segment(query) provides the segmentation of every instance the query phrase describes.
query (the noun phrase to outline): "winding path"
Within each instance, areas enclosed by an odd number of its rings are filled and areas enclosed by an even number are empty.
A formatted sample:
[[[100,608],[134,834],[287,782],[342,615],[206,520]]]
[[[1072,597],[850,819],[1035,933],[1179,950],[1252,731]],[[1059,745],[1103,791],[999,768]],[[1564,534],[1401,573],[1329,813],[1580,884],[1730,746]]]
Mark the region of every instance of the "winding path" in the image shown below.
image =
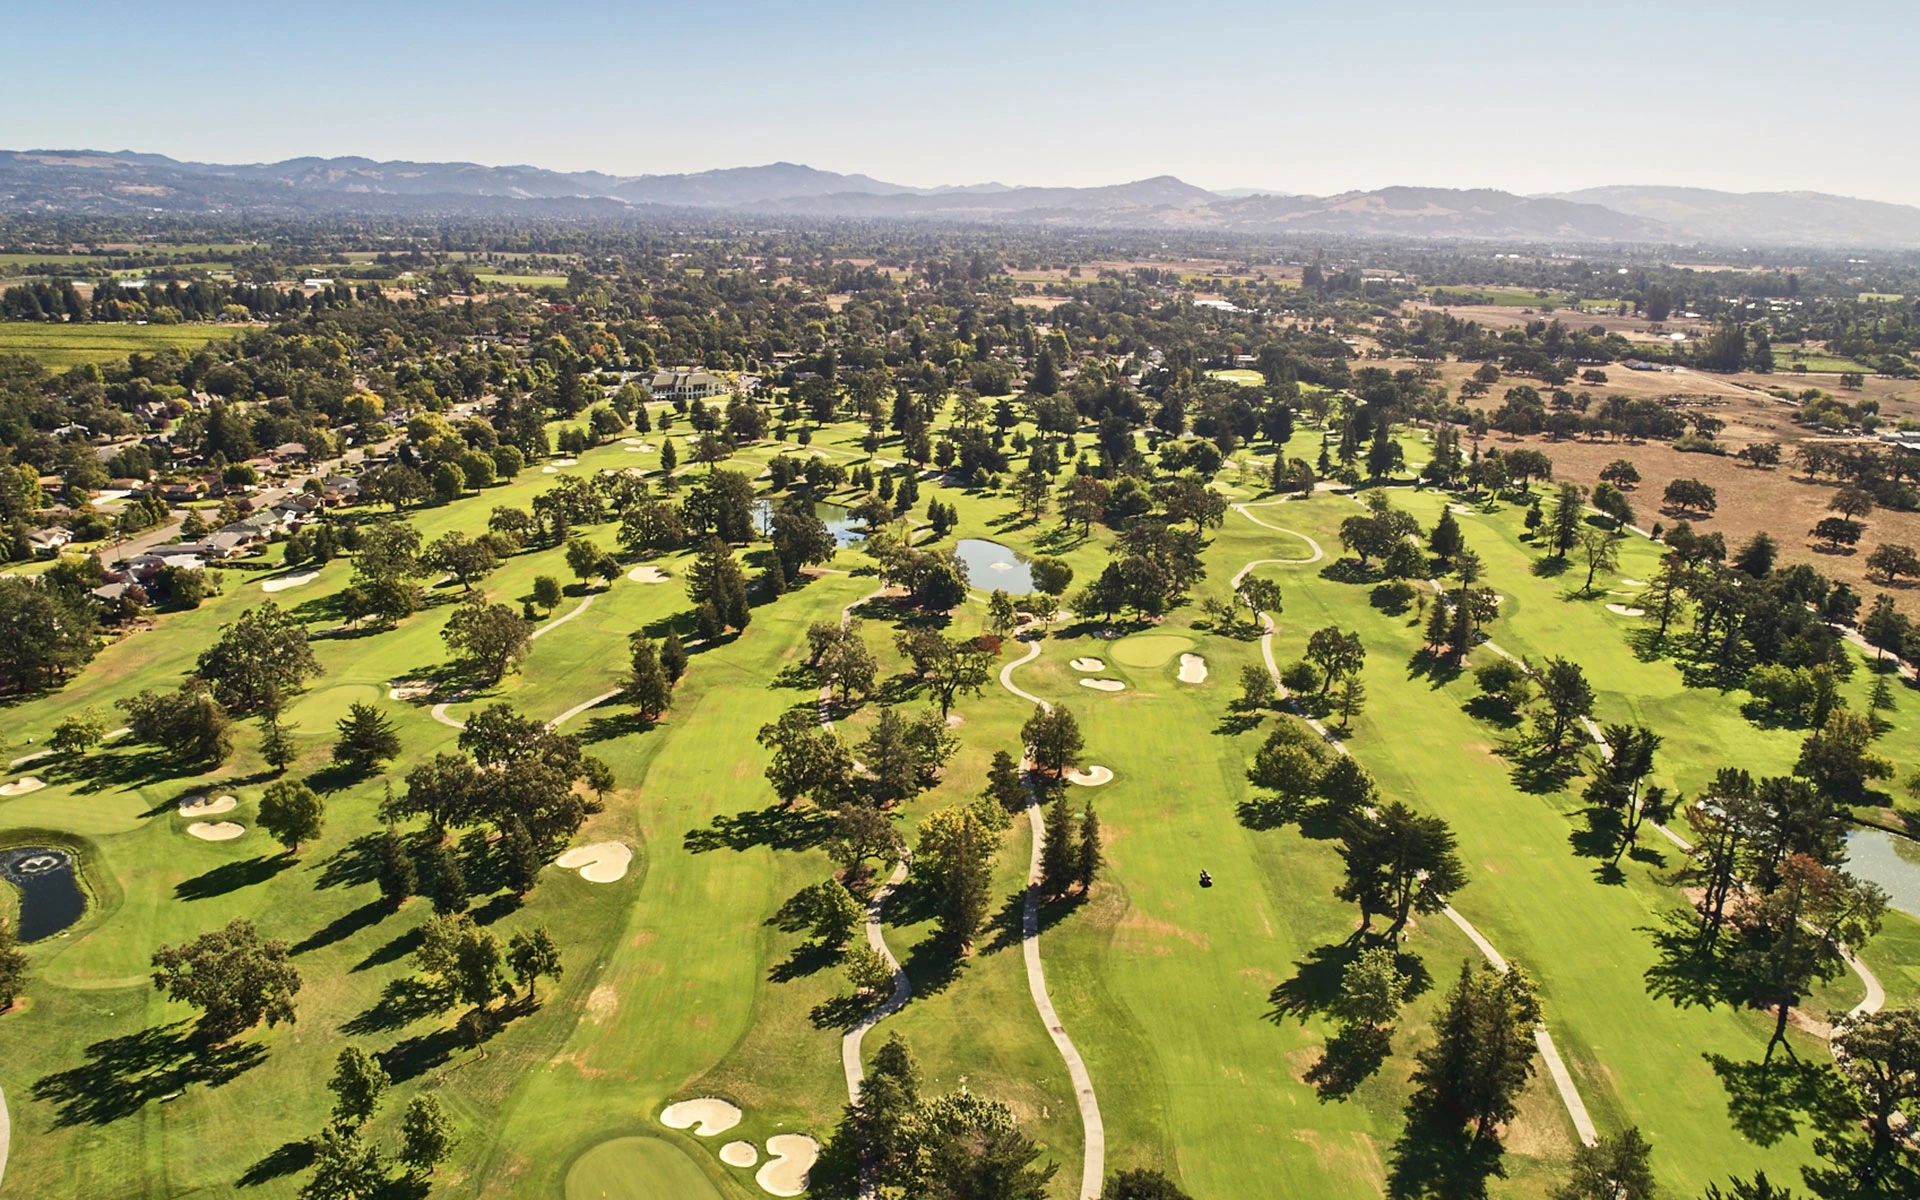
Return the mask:
[[[850,1103],[858,1103],[864,1078],[862,1047],[865,1034],[882,1020],[900,1010],[912,996],[909,976],[885,941],[882,921],[885,903],[907,877],[911,863],[911,850],[903,850],[902,858],[886,881],[872,896],[867,907],[865,934],[869,945],[886,960],[893,972],[893,989],[890,995],[852,1027],[842,1038],[842,1063]],[[818,697],[818,718],[823,729],[832,730],[834,726],[830,713],[831,689],[830,685],[822,687]],[[841,625],[844,629],[851,620],[855,609],[884,594],[887,589],[881,588],[846,605],[841,612]]]
[[[1544,1024],[1535,1027],[1535,1042],[1577,1134],[1587,1146],[1598,1143],[1597,1129],[1571,1075]],[[1496,970],[1506,972],[1510,965],[1486,937],[1449,904],[1442,911],[1468,938]],[[1262,655],[1279,695],[1292,704],[1291,695],[1282,683],[1271,646],[1276,626],[1270,614],[1256,609],[1263,626],[1261,641]],[[1308,716],[1293,704],[1295,711],[1338,753],[1348,756],[1349,752],[1342,740],[1319,721]],[[1254,567],[1274,560],[1253,560],[1233,577],[1234,587]],[[1256,523],[1268,528],[1276,528],[1254,518],[1240,506],[1235,506]],[[1277,530],[1301,537],[1306,536],[1291,530]]]
[[[1061,1023],[1048,993],[1039,944],[1039,890],[1042,879],[1042,858],[1045,842],[1044,819],[1034,791],[1029,785],[1027,810],[1032,834],[1028,884],[1023,910],[1022,947],[1031,999],[1067,1068],[1083,1124],[1083,1163],[1079,1200],[1098,1200],[1104,1181],[1105,1144],[1104,1125],[1096,1095],[1086,1064]],[[998,680],[1009,693],[1051,711],[1051,705],[1012,683],[1013,670],[1038,658],[1042,646],[1036,641],[1029,643],[1026,655],[1003,666]]]
[[[606,589],[602,588],[587,594],[574,609],[563,615],[547,622],[529,634],[529,642],[536,639],[570,621],[585,612]],[[619,688],[568,710],[548,723],[550,728],[555,727],[576,715],[619,694]],[[438,722],[456,729],[465,729],[465,723],[451,717],[447,710],[452,703],[462,702],[463,697],[450,701],[437,703],[430,708],[430,716]]]
[[[4,1181],[5,1171],[10,1143],[10,1120],[3,1090],[0,1090],[0,1181]]]
[[[572,620],[587,610],[606,589],[602,588],[588,593],[575,608],[564,615],[549,621],[533,631],[529,636],[529,641],[538,639],[545,634]]]

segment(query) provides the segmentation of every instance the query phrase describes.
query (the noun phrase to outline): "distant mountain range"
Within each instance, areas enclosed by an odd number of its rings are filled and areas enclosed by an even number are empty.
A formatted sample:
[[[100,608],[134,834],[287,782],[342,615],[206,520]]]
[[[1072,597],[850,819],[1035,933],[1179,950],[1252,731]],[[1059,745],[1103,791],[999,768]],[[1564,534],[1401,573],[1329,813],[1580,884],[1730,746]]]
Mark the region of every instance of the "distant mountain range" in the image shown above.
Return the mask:
[[[1271,194],[1245,189],[1213,193],[1168,175],[1096,188],[1017,187],[996,183],[940,187],[912,187],[788,163],[667,175],[621,176],[530,167],[339,158],[298,158],[270,164],[211,165],[128,151],[0,151],[0,211],[330,213],[619,215],[671,209],[800,216],[1229,232],[1577,243],[1655,243],[1920,248],[1920,208],[1806,192],[1736,193],[1673,187],[1606,187],[1530,197],[1497,190],[1394,187],[1324,196]]]

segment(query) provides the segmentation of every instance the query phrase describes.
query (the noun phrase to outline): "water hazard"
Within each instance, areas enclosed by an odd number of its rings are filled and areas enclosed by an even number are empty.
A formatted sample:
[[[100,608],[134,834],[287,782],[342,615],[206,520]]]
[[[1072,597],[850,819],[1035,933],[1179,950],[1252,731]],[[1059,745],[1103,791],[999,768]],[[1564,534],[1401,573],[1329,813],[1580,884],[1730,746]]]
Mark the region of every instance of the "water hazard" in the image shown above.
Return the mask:
[[[959,540],[955,548],[956,556],[966,564],[970,587],[985,592],[1002,589],[1012,595],[1029,594],[1034,590],[1029,559],[1006,546],[992,541],[968,538]]]
[[[1847,870],[1855,876],[1878,884],[1887,891],[1891,906],[1920,918],[1920,843],[1877,829],[1856,829],[1847,835],[1848,856]]]
[[[85,900],[78,884],[74,860],[68,851],[53,848],[27,847],[0,851],[0,875],[20,890],[22,898],[17,936],[21,942],[33,942],[53,935],[75,923],[85,911]]]

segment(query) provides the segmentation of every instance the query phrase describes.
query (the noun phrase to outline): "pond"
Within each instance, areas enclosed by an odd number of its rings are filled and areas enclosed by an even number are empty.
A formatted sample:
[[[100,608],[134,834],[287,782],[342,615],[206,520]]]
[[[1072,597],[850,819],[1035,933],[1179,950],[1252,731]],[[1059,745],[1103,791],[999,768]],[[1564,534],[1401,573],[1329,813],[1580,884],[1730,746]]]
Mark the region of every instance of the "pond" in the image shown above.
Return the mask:
[[[1006,546],[992,541],[968,538],[959,540],[955,550],[956,556],[966,564],[970,587],[987,592],[999,589],[1014,595],[1029,594],[1034,590],[1029,559]]]
[[[1848,871],[1856,876],[1879,884],[1890,895],[1890,906],[1920,918],[1920,843],[1877,829],[1857,829],[1847,834]]]
[[[26,847],[0,851],[0,875],[20,889],[22,895],[17,936],[21,942],[37,941],[59,932],[76,922],[85,910],[85,899],[78,885],[73,857],[65,850],[41,847]]]
[[[866,536],[864,526],[852,516],[847,507],[817,500],[814,505],[814,514],[834,537],[838,548],[844,548],[862,543]],[[768,533],[774,506],[771,500],[762,499],[755,503],[754,525],[757,532],[764,534]]]

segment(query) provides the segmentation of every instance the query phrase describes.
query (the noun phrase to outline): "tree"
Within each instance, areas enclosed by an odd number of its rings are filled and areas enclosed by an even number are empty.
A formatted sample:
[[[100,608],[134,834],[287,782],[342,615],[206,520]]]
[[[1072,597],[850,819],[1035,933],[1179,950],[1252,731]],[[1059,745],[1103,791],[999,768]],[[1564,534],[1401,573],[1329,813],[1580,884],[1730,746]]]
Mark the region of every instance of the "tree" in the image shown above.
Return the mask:
[[[1587,574],[1582,591],[1586,594],[1591,594],[1595,577],[1601,571],[1612,571],[1618,568],[1618,548],[1614,537],[1606,531],[1586,527],[1578,535],[1578,541],[1587,569]]]
[[[823,808],[837,808],[852,798],[853,758],[835,732],[821,727],[812,706],[789,709],[778,721],[760,727],[757,742],[774,753],[764,773],[785,807],[804,796]]]
[[[565,560],[570,571],[584,583],[597,575],[601,552],[592,541],[584,537],[576,536],[568,540],[565,547]]]
[[[496,568],[499,563],[487,542],[474,540],[461,531],[453,530],[443,535],[427,546],[423,554],[423,561],[431,567],[451,574],[461,583],[463,590],[470,591],[474,580],[481,578]]]
[[[1380,807],[1374,817],[1356,813],[1341,824],[1342,855],[1347,877],[1335,890],[1338,898],[1361,905],[1362,929],[1370,929],[1374,914],[1392,917],[1388,936],[1398,938],[1413,912],[1426,914],[1442,910],[1451,894],[1468,883],[1468,875],[1455,850],[1455,838],[1445,821],[1435,816],[1422,816],[1397,800]]]
[[[1563,745],[1568,731],[1576,721],[1591,714],[1595,696],[1579,665],[1563,658],[1556,657],[1547,660],[1544,670],[1537,674],[1542,698],[1547,706],[1547,712],[1541,722],[1547,748],[1556,751]]]
[[[1449,561],[1465,547],[1464,535],[1456,518],[1450,509],[1443,509],[1441,516],[1429,534],[1428,549],[1444,563]]]
[[[1089,892],[1104,861],[1102,850],[1099,820],[1093,806],[1089,802],[1082,816],[1079,839],[1076,849],[1075,870],[1075,879],[1083,895]]]
[[[855,1102],[847,1107],[843,1125],[855,1147],[862,1175],[882,1185],[897,1186],[910,1182],[917,1165],[918,1127],[921,1108],[919,1068],[903,1039],[894,1031],[876,1054]]]
[[[507,980],[502,943],[491,930],[478,926],[468,914],[435,916],[421,926],[421,940],[414,956],[416,965],[439,980],[457,1000],[483,1010],[513,990]]]
[[[162,946],[152,957],[154,988],[168,997],[202,1010],[202,1028],[212,1039],[225,1041],[265,1020],[270,1027],[295,1020],[294,999],[301,987],[301,976],[289,961],[286,942],[261,939],[250,919],[238,918],[181,946]]]
[[[1583,796],[1590,803],[1616,814],[1621,827],[1613,858],[1615,864],[1636,841],[1639,830],[1646,819],[1663,822],[1671,815],[1671,806],[1662,787],[1645,785],[1653,767],[1653,757],[1664,738],[1643,726],[1618,724],[1607,726],[1603,738],[1610,753],[1596,753],[1592,765],[1593,773]]]
[[[563,975],[563,967],[558,950],[544,925],[529,930],[516,931],[509,940],[507,960],[514,977],[525,990],[529,1001],[533,1000],[536,980],[542,976],[557,980]]]
[[[1049,806],[1044,824],[1044,837],[1041,856],[1041,884],[1044,894],[1056,898],[1064,896],[1072,889],[1076,875],[1076,857],[1072,834],[1072,815],[1063,793]]]
[[[1830,500],[1827,507],[1831,511],[1838,512],[1845,520],[1856,522],[1871,514],[1876,506],[1875,499],[1871,493],[1862,488],[1850,486],[1839,489]]]
[[[1630,489],[1641,481],[1641,477],[1635,466],[1630,460],[1616,459],[1606,465],[1599,473],[1600,480],[1613,484],[1623,489]]]
[[[1778,554],[1778,543],[1766,532],[1759,532],[1742,545],[1734,557],[1733,567],[1753,579],[1764,579],[1771,573]]]
[[[1533,1034],[1541,1013],[1531,980],[1516,966],[1503,973],[1484,963],[1477,966],[1463,960],[1461,973],[1435,1022],[1436,1043],[1420,1053],[1413,1081],[1430,1097],[1475,1125],[1474,1144],[1488,1139],[1496,1126],[1513,1118],[1521,1090],[1533,1072],[1537,1049]]]
[[[1351,717],[1364,710],[1365,690],[1363,682],[1357,674],[1350,674],[1342,679],[1337,704],[1337,708],[1340,714],[1340,727],[1343,733],[1349,729]]]
[[[644,719],[650,722],[658,720],[672,704],[672,686],[660,662],[654,644],[641,631],[636,631],[630,635],[631,668],[627,691],[627,699],[634,704]]]
[[[1331,626],[1316,631],[1309,636],[1305,657],[1320,669],[1322,676],[1321,691],[1323,695],[1331,684],[1351,674],[1358,672],[1364,663],[1366,653],[1358,632],[1349,634]]]
[[[1836,800],[1852,800],[1861,796],[1869,781],[1890,778],[1894,772],[1892,763],[1872,752],[1873,726],[1870,717],[1836,707],[1828,714],[1824,723],[1804,740],[1794,771],[1812,782],[1821,793]]]
[[[1727,1191],[1723,1191],[1718,1185],[1710,1183],[1701,1200],[1798,1200],[1791,1189],[1773,1184],[1767,1177],[1765,1171],[1755,1173],[1751,1180],[1743,1180],[1737,1177],[1730,1177]]]
[[[1602,1136],[1595,1146],[1580,1145],[1575,1148],[1569,1179],[1553,1191],[1551,1200],[1651,1200],[1656,1194],[1655,1180],[1650,1165],[1652,1146],[1644,1138],[1636,1126],[1629,1126],[1618,1134]]]
[[[27,956],[19,949],[15,933],[5,922],[0,922],[0,1015],[4,1015],[10,1008],[23,989],[27,978],[28,966]]]
[[[321,673],[322,669],[311,652],[305,626],[270,600],[244,612],[234,624],[224,627],[220,638],[199,656],[195,673],[210,684],[213,696],[229,711],[244,714],[256,712],[270,694],[294,691],[307,677]]]
[[[372,1118],[380,1098],[392,1081],[376,1059],[355,1045],[348,1045],[338,1054],[334,1073],[327,1086],[335,1097],[332,1117],[334,1125],[341,1130],[356,1130]]]
[[[223,763],[232,751],[232,722],[205,682],[194,677],[170,694],[146,690],[114,703],[127,714],[133,740],[163,746],[178,762],[216,764]]]
[[[374,704],[356,701],[349,704],[348,714],[336,723],[338,735],[332,754],[333,761],[357,772],[368,772],[381,762],[397,757],[401,747],[396,727]]]
[[[282,780],[267,786],[259,805],[257,822],[291,853],[297,854],[301,843],[318,838],[324,826],[324,804],[320,797],[303,783]]]
[[[1556,557],[1563,558],[1578,539],[1584,522],[1586,496],[1584,490],[1578,484],[1562,481],[1556,492],[1554,506],[1547,525],[1549,543]]]
[[[436,1098],[430,1092],[415,1095],[410,1101],[402,1119],[402,1147],[398,1159],[411,1170],[421,1174],[430,1173],[448,1158],[455,1143],[450,1124]]]
[[[1697,479],[1677,479],[1670,482],[1665,489],[1663,497],[1665,503],[1683,515],[1690,513],[1711,514],[1717,507],[1716,491],[1713,487]]]
[[[1276,688],[1271,674],[1262,663],[1250,663],[1243,666],[1240,677],[1242,692],[1238,705],[1242,709],[1252,711],[1270,706],[1276,698]]]
[[[1879,930],[1887,896],[1876,884],[1864,883],[1801,852],[1784,856],[1776,872],[1777,884],[1770,890],[1742,895],[1735,917],[1742,940],[1733,957],[1737,967],[1751,983],[1756,1001],[1776,1010],[1776,1024],[1766,1052],[1767,1059],[1784,1040],[1791,1009],[1820,983],[1830,981],[1846,971],[1845,951],[1859,952]]]
[[[56,725],[51,741],[51,748],[58,754],[82,754],[101,742],[106,732],[106,724],[96,709],[90,705],[77,712],[69,714]]]
[[[1869,571],[1879,572],[1884,582],[1891,587],[1899,577],[1920,575],[1920,552],[1907,545],[1891,543],[1883,543],[1870,553],[1865,563]]]
[[[444,915],[463,913],[469,905],[470,897],[464,873],[457,858],[446,844],[435,840],[427,846],[423,856],[423,863],[427,892],[436,913]]]
[[[1332,1006],[1333,1014],[1343,1021],[1370,1030],[1382,1030],[1390,1027],[1397,1018],[1408,991],[1409,981],[1398,969],[1396,951],[1390,947],[1376,946],[1362,951],[1342,972],[1339,992]]]
[[[98,624],[91,596],[70,594],[66,589],[39,586],[22,577],[0,577],[0,628],[9,631],[7,637],[0,637],[0,690],[17,691],[49,686],[89,663],[99,649]],[[6,468],[0,468],[0,479],[7,476]]]
[[[844,958],[844,973],[857,995],[863,998],[873,998],[890,989],[894,982],[894,969],[884,956],[863,942],[850,948]]]
[[[1029,746],[1035,768],[1049,772],[1058,779],[1080,754],[1085,745],[1076,720],[1070,710],[1063,706],[1050,709],[1040,704],[1022,727],[1022,740]]]
[[[487,602],[478,594],[458,606],[442,630],[442,637],[459,670],[485,684],[496,684],[530,649],[531,624],[509,605]]]
[[[302,1200],[364,1200],[381,1194],[389,1183],[377,1151],[362,1142],[357,1131],[329,1127],[310,1143],[313,1149],[312,1176],[300,1193]]]
[[[1810,536],[1819,538],[1827,542],[1830,550],[1837,552],[1842,545],[1855,545],[1859,541],[1863,527],[1842,517],[1827,517],[1819,520],[1809,532]]]
[[[670,683],[676,684],[684,676],[689,664],[689,657],[677,633],[670,630],[662,640],[660,651],[660,663]]]
[[[1190,1196],[1175,1185],[1173,1181],[1160,1171],[1149,1169],[1136,1169],[1117,1172],[1109,1177],[1101,1193],[1103,1200],[1193,1200]]]
[[[397,830],[390,825],[380,841],[380,851],[377,866],[377,879],[383,898],[395,908],[418,891],[418,879],[413,860]],[[387,804],[383,808],[391,807],[391,791],[389,786]]]
[[[561,603],[563,596],[562,588],[558,580],[552,576],[541,575],[535,578],[533,584],[534,602],[540,607],[550,612]]]
[[[916,869],[924,864],[938,897],[941,940],[961,955],[970,951],[975,936],[987,917],[995,844],[994,833],[980,821],[972,808],[944,809],[921,824]]]
[[[696,608],[710,611],[721,627],[744,630],[751,619],[745,577],[724,541],[714,536],[707,543],[687,573],[689,595]]]

